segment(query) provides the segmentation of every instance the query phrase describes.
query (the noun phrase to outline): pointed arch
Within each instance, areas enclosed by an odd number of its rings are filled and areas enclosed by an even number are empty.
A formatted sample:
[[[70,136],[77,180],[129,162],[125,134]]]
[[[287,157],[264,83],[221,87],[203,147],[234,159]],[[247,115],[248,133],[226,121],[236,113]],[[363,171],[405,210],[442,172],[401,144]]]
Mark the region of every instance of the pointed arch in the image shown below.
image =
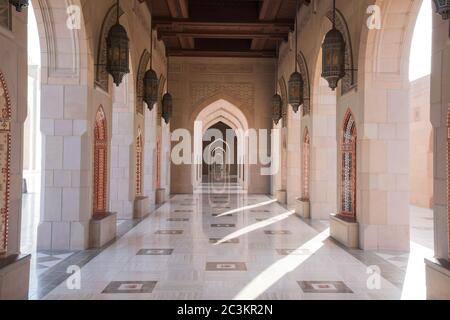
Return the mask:
[[[11,103],[6,82],[2,72],[0,70],[0,255],[7,252],[8,238],[8,226],[9,208],[10,186],[11,147]]]
[[[287,87],[286,82],[283,76],[279,79],[279,87],[281,95],[282,101],[282,125],[283,127],[287,127],[287,123],[288,105],[288,98]]]
[[[109,92],[109,75],[106,69],[107,59],[107,46],[106,39],[111,28],[115,24],[117,20],[117,4],[114,4],[108,11],[103,21],[100,33],[100,38],[98,43],[97,54],[97,59],[95,69],[95,85],[100,88],[105,92]],[[122,16],[125,12],[119,7],[119,16]]]
[[[356,221],[356,170],[357,166],[356,162],[357,132],[355,119],[350,109],[348,109],[345,116],[342,129],[341,152],[341,168],[342,166],[341,175],[341,204],[340,217],[346,220],[352,221]]]
[[[302,190],[302,200],[307,202],[310,198],[310,166],[311,142],[308,127],[305,127],[303,137],[303,148],[302,152],[303,158],[302,175],[303,173]]]
[[[310,78],[309,71],[306,59],[303,53],[304,52],[299,51],[297,58],[297,61],[300,71],[304,84],[304,97],[303,112],[303,116],[309,115],[310,113],[310,106],[311,108],[310,101],[311,94],[310,91]]]
[[[136,196],[142,196],[143,186],[143,154],[144,144],[142,132],[140,127],[138,127],[138,132],[136,140],[136,161],[135,159],[136,167]]]
[[[107,176],[108,164],[107,160],[108,154],[108,145],[107,122],[103,107],[100,105],[95,117],[94,132],[94,179],[93,183],[94,193],[94,202],[93,204],[94,214],[102,214],[106,212],[107,206]]]
[[[341,81],[341,94],[343,95],[347,93],[356,87],[357,87],[357,71],[355,70],[354,63],[353,52],[351,38],[347,23],[345,18],[343,14],[336,8],[336,28],[340,31],[344,38],[345,44],[345,65],[346,73],[345,77]],[[329,11],[327,14],[327,17],[332,23],[333,19],[333,11]]]
[[[150,54],[145,48],[141,56],[137,72],[136,83],[136,113],[143,115],[144,113],[144,100],[143,102],[144,94],[144,78],[146,71],[150,58]]]

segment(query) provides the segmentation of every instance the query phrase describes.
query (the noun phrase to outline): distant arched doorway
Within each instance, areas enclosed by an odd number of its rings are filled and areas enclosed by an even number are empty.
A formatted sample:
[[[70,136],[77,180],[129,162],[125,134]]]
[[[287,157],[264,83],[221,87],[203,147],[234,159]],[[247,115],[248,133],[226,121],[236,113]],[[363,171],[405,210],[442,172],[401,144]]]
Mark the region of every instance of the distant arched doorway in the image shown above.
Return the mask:
[[[248,168],[249,164],[248,147],[248,131],[249,127],[247,119],[243,112],[233,104],[224,99],[219,99],[206,107],[199,113],[195,120],[194,129],[194,164],[192,167],[193,184],[194,188],[202,182],[203,160],[203,138],[208,129],[219,123],[224,127],[228,128],[232,134],[228,138],[229,141],[226,141],[227,136],[222,137],[230,146],[235,144],[235,147],[231,147],[235,152],[234,160],[236,161],[235,169],[231,169],[236,175],[236,180],[238,184],[246,190],[248,186],[249,180]]]
[[[308,128],[306,127],[304,131],[303,140],[303,148],[302,153],[303,157],[302,172],[302,201],[309,201],[310,195],[310,137]]]

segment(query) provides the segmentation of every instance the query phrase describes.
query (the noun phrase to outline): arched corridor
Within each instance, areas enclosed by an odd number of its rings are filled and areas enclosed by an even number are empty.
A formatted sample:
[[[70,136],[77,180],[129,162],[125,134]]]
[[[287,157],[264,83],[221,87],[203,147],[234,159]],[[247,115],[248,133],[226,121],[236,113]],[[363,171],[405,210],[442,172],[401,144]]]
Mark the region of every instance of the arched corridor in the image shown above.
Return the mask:
[[[274,300],[351,300],[450,299],[450,173],[449,6],[432,0],[164,0],[64,1],[40,0],[20,1],[0,0],[0,299],[29,299]]]

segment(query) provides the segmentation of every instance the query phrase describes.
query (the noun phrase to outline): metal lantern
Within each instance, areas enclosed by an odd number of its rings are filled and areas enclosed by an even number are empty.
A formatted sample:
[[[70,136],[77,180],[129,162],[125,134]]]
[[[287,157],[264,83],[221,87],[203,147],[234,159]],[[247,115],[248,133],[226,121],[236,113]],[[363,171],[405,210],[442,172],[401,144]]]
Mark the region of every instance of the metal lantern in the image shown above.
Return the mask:
[[[129,67],[129,39],[127,33],[125,29],[119,22],[119,2],[117,5],[117,21],[115,25],[111,27],[107,37],[107,62],[106,69],[113,78],[114,82],[118,87],[120,85],[124,76],[130,72]]]
[[[163,97],[162,102],[162,117],[165,121],[166,124],[169,124],[171,115],[172,113],[173,101],[172,96],[170,93],[166,93]]]
[[[15,6],[16,10],[16,11],[21,12],[23,8],[24,8],[28,7],[29,3],[29,1],[27,0],[9,0],[9,3],[14,6]]]
[[[297,113],[299,109],[299,108],[304,102],[304,82],[302,76],[299,72],[295,71],[291,76],[288,85],[288,89],[289,103],[292,107],[295,113]]]
[[[147,104],[148,108],[151,112],[155,103],[157,102],[158,98],[159,81],[156,72],[152,69],[150,69],[145,73],[144,78],[144,94],[143,99]]]
[[[323,56],[322,61],[322,77],[328,81],[330,88],[334,91],[337,87],[338,83],[341,79],[345,77],[345,41],[340,31],[333,27],[327,34],[322,45]]]
[[[279,125],[278,124],[282,117],[282,99],[280,95],[279,94],[275,94],[272,99],[272,118],[275,125]]]
[[[435,5],[436,9],[436,12],[440,14],[444,20],[448,20],[450,17],[450,0],[434,0]]]

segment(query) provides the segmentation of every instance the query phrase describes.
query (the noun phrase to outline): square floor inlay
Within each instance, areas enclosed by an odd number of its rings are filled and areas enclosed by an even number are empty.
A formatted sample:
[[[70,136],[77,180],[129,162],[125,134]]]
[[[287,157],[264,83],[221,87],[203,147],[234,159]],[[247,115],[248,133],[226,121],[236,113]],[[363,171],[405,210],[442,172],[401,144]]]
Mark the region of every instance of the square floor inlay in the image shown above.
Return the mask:
[[[168,218],[167,221],[170,222],[187,222],[190,220],[187,218]]]
[[[344,282],[340,281],[297,281],[304,293],[354,293]]]
[[[237,226],[234,224],[211,224],[211,227],[214,228],[234,228]]]
[[[247,268],[245,263],[241,262],[208,262],[206,265],[206,271],[247,271]]]
[[[179,235],[183,234],[183,230],[159,230],[154,234],[167,235]]]
[[[210,243],[215,244],[216,244],[220,242],[220,244],[237,244],[239,243],[239,239],[237,238],[226,240],[224,240],[220,238],[210,238]]]
[[[191,213],[194,211],[192,210],[176,210],[173,212],[178,213]]]
[[[249,212],[256,213],[268,213],[271,211],[267,210],[252,210]]]
[[[234,215],[230,213],[231,214],[227,214],[223,213],[224,214],[219,213],[215,213],[211,215],[214,217],[219,217],[219,216],[223,217],[227,216],[225,217],[231,217]]]
[[[308,249],[276,249],[277,253],[280,255],[311,255],[311,251]]]
[[[263,232],[267,235],[287,235],[291,234],[291,231],[287,230],[274,230],[276,231],[271,230],[267,230]]]
[[[174,249],[142,249],[138,251],[137,255],[170,255],[173,253]]]
[[[120,294],[141,293],[152,293],[157,283],[156,281],[113,281],[103,290],[102,294]]]

